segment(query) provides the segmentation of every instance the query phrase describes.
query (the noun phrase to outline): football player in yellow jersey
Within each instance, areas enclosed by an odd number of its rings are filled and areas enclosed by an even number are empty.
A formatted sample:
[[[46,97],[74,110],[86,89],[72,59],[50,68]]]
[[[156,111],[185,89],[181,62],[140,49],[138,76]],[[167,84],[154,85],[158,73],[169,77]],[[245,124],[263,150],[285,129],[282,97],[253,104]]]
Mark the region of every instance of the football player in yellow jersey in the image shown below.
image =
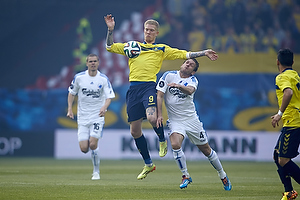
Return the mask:
[[[299,153],[298,150],[300,143],[300,79],[298,73],[291,68],[294,62],[293,57],[293,52],[288,49],[279,50],[277,58],[277,64],[280,74],[276,78],[276,94],[278,99],[279,109],[278,113],[271,117],[272,121],[272,126],[274,127],[278,126],[278,122],[282,119],[283,123],[283,127],[274,150],[274,159],[276,164],[278,168],[278,173],[281,180],[284,186],[285,190],[283,194],[282,200],[288,200],[295,199],[298,194],[293,188],[291,180],[291,176],[300,185],[300,167],[290,159],[297,157]]]
[[[142,133],[142,123],[143,119],[147,119],[149,121],[159,138],[160,145],[159,156],[164,157],[167,152],[167,142],[165,139],[163,126],[156,128],[157,116],[157,107],[156,84],[156,74],[160,71],[163,60],[168,60],[196,58],[197,57],[206,56],[211,60],[216,60],[218,56],[215,51],[210,49],[197,52],[187,52],[187,51],[169,47],[168,45],[155,43],[156,38],[159,33],[159,23],[155,20],[151,19],[144,22],[144,42],[140,44],[142,51],[138,57],[129,59],[129,68],[130,70],[129,75],[130,87],[126,94],[126,98],[128,121],[130,124],[130,132],[135,141],[135,143],[145,163],[143,170],[137,177],[138,180],[145,178],[147,174],[155,170],[155,166],[152,162],[144,135]],[[113,32],[115,25],[115,21],[113,16],[110,14],[104,17],[108,29],[106,43],[106,47],[109,52],[116,53],[124,55],[124,47],[125,43],[114,43],[113,38]]]

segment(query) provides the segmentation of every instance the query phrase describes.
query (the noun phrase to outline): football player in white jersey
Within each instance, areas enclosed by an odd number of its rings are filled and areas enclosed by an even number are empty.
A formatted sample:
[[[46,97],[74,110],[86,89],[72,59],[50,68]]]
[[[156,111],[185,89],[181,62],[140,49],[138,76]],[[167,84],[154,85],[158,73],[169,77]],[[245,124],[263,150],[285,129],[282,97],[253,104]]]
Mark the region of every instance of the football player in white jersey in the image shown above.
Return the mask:
[[[176,162],[183,175],[180,187],[182,189],[187,187],[192,181],[187,169],[186,158],[181,146],[184,139],[187,136],[193,144],[195,144],[199,149],[208,159],[212,165],[217,171],[225,190],[231,190],[232,186],[224,170],[216,152],[209,146],[207,136],[202,124],[197,114],[193,100],[194,94],[198,85],[198,80],[194,75],[198,69],[199,65],[198,61],[194,58],[185,60],[181,66],[179,71],[168,71],[163,74],[158,83],[156,88],[157,90],[157,99],[158,113],[157,126],[163,123],[162,110],[162,102],[165,101],[168,116],[167,125],[170,130],[169,135],[172,147],[173,155]]]
[[[99,168],[100,162],[100,158],[98,154],[98,141],[102,136],[102,132],[104,124],[104,116],[111,101],[115,96],[113,89],[109,80],[106,75],[103,74],[98,71],[99,62],[99,58],[96,54],[91,54],[87,56],[86,61],[87,70],[76,74],[68,90],[69,91],[68,98],[68,107],[67,116],[74,120],[74,115],[72,110],[72,106],[74,101],[75,96],[78,95],[77,119],[78,127],[78,139],[80,148],[83,153],[87,153],[91,148],[91,154],[92,162],[94,167],[93,171],[92,180],[96,180],[100,179],[100,173]]]

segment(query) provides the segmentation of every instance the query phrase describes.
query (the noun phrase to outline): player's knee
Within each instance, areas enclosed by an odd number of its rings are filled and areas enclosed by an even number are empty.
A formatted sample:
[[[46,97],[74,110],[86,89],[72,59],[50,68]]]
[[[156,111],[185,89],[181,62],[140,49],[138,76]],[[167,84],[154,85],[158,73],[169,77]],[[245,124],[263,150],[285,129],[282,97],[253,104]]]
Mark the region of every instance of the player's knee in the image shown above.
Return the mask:
[[[131,130],[131,134],[134,139],[140,138],[142,135],[142,131],[135,131]]]
[[[84,153],[86,153],[90,150],[87,148],[81,148],[81,151]]]
[[[150,124],[154,127],[156,127],[157,118],[155,117],[156,118],[152,117],[149,117],[147,118]]]
[[[285,158],[279,157],[278,160],[279,165],[282,167],[286,165],[291,159],[289,158]]]
[[[181,144],[178,142],[171,141],[171,143],[172,149],[177,150],[181,148]]]
[[[97,147],[97,143],[90,143],[90,148],[91,150],[95,150]]]

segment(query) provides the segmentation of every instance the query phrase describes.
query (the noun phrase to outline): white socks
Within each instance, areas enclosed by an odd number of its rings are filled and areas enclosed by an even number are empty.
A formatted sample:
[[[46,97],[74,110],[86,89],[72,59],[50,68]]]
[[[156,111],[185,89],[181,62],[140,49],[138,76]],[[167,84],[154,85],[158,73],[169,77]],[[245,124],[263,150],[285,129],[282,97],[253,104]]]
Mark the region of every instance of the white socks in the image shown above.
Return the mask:
[[[173,154],[175,161],[177,164],[180,170],[185,176],[190,177],[190,176],[187,169],[186,158],[184,153],[182,150],[182,148],[181,148],[177,150],[171,149],[173,150]],[[224,170],[216,152],[212,149],[211,150],[211,154],[207,157],[211,164],[217,171],[220,178],[220,179],[224,179],[226,176],[226,174]]]
[[[190,176],[187,169],[186,158],[184,152],[183,153],[182,148],[181,148],[177,150],[171,149],[173,150],[173,154],[175,161],[177,164],[180,170],[186,177],[190,177]]]
[[[225,171],[224,171],[221,163],[216,152],[212,149],[211,150],[211,154],[207,157],[211,164],[217,171],[219,175],[220,178],[223,179],[227,176],[226,175]]]
[[[99,173],[100,158],[98,154],[98,148],[99,150],[98,146],[95,150],[91,150],[91,155],[93,166],[94,167],[93,172],[95,172]]]

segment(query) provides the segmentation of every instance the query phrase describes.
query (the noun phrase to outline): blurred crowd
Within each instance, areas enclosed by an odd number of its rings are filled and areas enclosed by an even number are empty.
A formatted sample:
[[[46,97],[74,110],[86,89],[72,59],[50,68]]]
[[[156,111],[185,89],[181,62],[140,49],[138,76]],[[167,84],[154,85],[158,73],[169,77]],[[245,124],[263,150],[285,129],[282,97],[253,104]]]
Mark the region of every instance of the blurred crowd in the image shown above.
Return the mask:
[[[173,47],[182,48],[194,51],[206,48],[211,48],[219,52],[230,53],[276,52],[281,48],[287,47],[291,49],[296,53],[300,53],[300,0],[166,0],[157,0],[153,17],[157,19],[161,24],[158,42],[166,43]]]
[[[169,46],[190,51],[196,51],[204,49],[211,48],[220,53],[230,54],[231,53],[242,54],[259,53],[274,54],[281,48],[289,48],[296,53],[300,54],[300,0],[157,0],[151,5],[145,6],[143,10],[137,12],[131,11],[131,18],[116,19],[118,23],[118,27],[114,32],[114,40],[118,42],[123,42],[132,40],[143,41],[143,24],[146,19],[153,18],[160,22],[159,34],[155,42],[168,44]],[[75,73],[86,69],[85,57],[90,53],[94,53],[100,56],[100,71],[108,76],[111,82],[114,87],[122,86],[124,83],[128,83],[128,77],[129,71],[126,57],[119,55],[107,52],[105,46],[106,42],[105,37],[95,46],[90,49],[89,45],[94,44],[92,38],[92,28],[87,17],[80,19],[77,31],[78,39],[76,42],[77,46],[73,52],[74,58],[74,63],[63,67],[58,75],[50,77],[40,76],[34,85],[27,87],[32,88],[48,89],[53,88],[67,88],[69,85]],[[127,12],[126,9],[119,12]]]

